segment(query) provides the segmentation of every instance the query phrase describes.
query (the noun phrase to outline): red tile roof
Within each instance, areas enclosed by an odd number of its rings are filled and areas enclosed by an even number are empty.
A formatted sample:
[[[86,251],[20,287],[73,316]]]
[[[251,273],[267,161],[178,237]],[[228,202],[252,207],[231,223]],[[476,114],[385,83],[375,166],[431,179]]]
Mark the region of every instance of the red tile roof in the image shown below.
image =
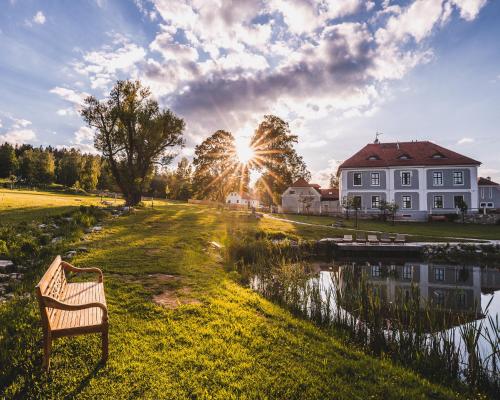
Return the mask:
[[[376,143],[368,144],[363,148],[341,164],[339,170],[343,168],[376,167],[403,166],[418,166],[422,165],[429,166],[452,165],[480,165],[480,162],[450,150],[428,141],[417,141],[413,142],[387,143]]]
[[[307,182],[304,178],[300,178],[294,182],[291,186],[292,187],[313,187],[319,189],[320,187],[320,185],[312,183],[311,184]]]
[[[499,184],[493,181],[491,181],[491,179],[480,177],[478,180],[478,186],[498,186]]]
[[[321,195],[321,200],[338,200],[339,198],[339,190],[335,188],[331,188],[327,189],[320,189]]]

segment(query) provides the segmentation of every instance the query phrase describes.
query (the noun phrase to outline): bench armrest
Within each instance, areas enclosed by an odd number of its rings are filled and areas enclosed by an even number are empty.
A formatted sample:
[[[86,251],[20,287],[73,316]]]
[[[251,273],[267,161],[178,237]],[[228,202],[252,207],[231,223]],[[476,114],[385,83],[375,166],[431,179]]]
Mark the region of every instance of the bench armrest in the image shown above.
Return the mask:
[[[100,302],[95,302],[80,304],[71,304],[59,301],[49,296],[43,296],[43,300],[46,307],[64,310],[69,311],[75,311],[90,308],[99,307],[103,312],[103,320],[107,321],[108,317],[107,306]]]
[[[89,268],[79,268],[72,265],[64,261],[61,262],[61,263],[65,271],[69,271],[77,273],[90,272],[94,272],[98,274],[99,274],[99,278],[98,282],[101,283],[103,282],[103,275],[102,271],[98,268],[93,267]]]

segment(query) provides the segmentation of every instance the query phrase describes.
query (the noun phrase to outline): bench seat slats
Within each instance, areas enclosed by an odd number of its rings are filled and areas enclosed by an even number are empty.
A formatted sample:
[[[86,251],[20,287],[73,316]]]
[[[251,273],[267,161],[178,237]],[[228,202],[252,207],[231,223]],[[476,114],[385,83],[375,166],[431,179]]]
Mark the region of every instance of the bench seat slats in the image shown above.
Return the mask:
[[[101,309],[97,307],[74,311],[60,310],[55,310],[50,320],[51,331],[63,330],[71,328],[82,327],[98,326],[102,324],[102,320],[103,314]],[[66,285],[66,289],[60,298],[60,301],[70,304],[75,305],[94,302],[100,302],[106,305],[104,293],[104,288],[102,283],[94,282],[83,282],[81,283],[70,283]]]

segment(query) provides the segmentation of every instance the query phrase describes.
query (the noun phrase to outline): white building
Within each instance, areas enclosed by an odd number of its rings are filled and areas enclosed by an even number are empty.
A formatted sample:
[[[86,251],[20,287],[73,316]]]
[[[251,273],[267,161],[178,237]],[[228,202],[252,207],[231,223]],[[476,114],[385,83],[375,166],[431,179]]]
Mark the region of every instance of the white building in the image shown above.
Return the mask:
[[[333,188],[327,189],[321,189],[319,185],[315,184],[311,184],[300,178],[283,192],[282,199],[281,211],[285,213],[312,214],[326,214],[335,213],[340,211],[338,190]]]
[[[443,214],[458,213],[458,205],[462,200],[467,204],[470,212],[478,212],[478,166],[482,163],[428,141],[396,143],[375,143],[367,145],[339,166],[340,180],[340,198],[351,197],[357,198],[364,213],[378,213],[381,201],[394,202],[399,206],[398,217],[412,220],[425,220],[429,214]]]
[[[257,208],[261,205],[258,199],[254,198],[247,193],[232,192],[231,191],[226,198],[226,204],[243,206]]]

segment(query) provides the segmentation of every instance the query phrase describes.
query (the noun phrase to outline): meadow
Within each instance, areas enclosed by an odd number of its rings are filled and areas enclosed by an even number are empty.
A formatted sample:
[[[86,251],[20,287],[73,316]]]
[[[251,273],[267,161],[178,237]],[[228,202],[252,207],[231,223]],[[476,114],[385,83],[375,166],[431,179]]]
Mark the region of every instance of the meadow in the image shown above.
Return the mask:
[[[16,223],[24,221],[40,220],[47,217],[56,215],[76,209],[82,205],[99,205],[101,200],[100,196],[78,195],[74,195],[55,192],[45,192],[33,190],[12,190],[0,188],[0,224]],[[109,198],[103,199],[113,202],[116,200]],[[116,203],[122,202],[119,198]]]
[[[19,298],[0,306],[0,360],[4,362],[0,372],[0,398],[117,398],[175,399],[194,398],[277,398],[281,399],[426,398],[442,399],[467,397],[458,390],[432,383],[411,371],[386,360],[370,356],[310,322],[296,317],[285,309],[265,299],[240,283],[240,279],[223,252],[210,244],[213,240],[224,246],[235,232],[249,230],[275,234],[283,232],[291,237],[317,237],[321,229],[266,219],[257,220],[245,213],[229,212],[182,203],[156,202],[154,208],[139,209],[131,215],[107,219],[101,232],[91,234],[85,243],[90,252],[79,254],[73,261],[76,266],[95,266],[103,269],[110,320],[110,356],[107,365],[100,365],[100,337],[90,335],[58,340],[54,344],[51,370],[47,375],[41,371],[41,332],[38,308],[34,298]],[[46,198],[40,194],[27,210],[14,200],[9,200],[10,208],[2,210],[2,217],[14,222],[25,220],[25,211],[29,212],[28,219],[44,217],[59,207],[73,207],[73,202],[80,206],[80,197],[62,196],[67,201],[59,203],[49,193]],[[40,269],[33,274],[33,281],[24,284],[31,291],[44,270]],[[68,242],[67,249],[76,245]]]

